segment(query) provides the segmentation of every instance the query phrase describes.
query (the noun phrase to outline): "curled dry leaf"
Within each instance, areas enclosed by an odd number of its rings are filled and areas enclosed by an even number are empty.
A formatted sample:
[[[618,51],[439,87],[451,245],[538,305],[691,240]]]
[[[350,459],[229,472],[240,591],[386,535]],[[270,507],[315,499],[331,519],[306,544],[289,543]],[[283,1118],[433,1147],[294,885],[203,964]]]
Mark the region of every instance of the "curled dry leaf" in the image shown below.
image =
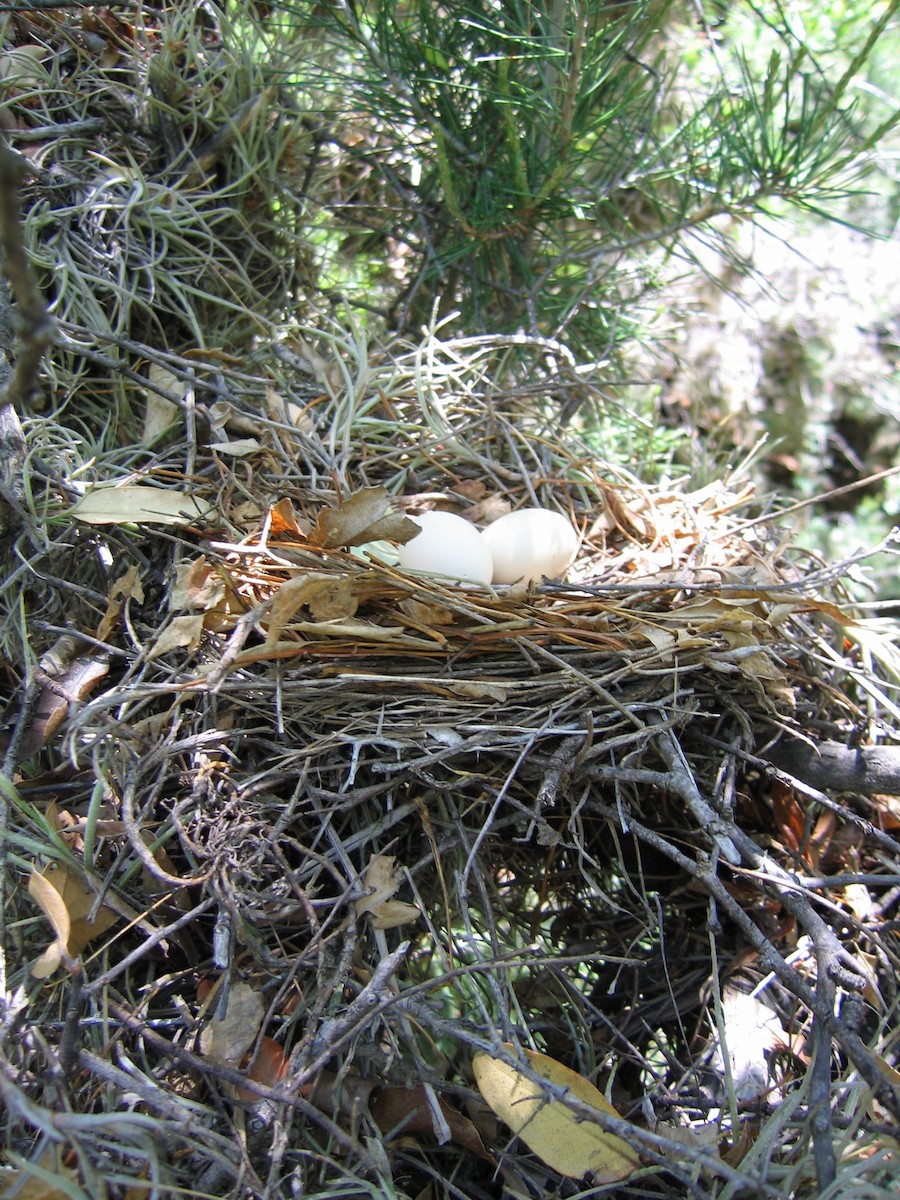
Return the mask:
[[[302,607],[308,607],[314,622],[344,620],[354,616],[358,607],[358,599],[354,592],[352,579],[345,576],[337,576],[323,572],[311,572],[285,581],[274,596],[267,620],[267,647],[277,643],[285,627]]]
[[[142,604],[145,598],[142,584],[139,577],[137,564],[133,564],[120,576],[110,586],[106,611],[98,625],[95,635],[99,641],[107,641],[116,625],[125,602],[133,598],[137,604]]]
[[[274,1089],[288,1073],[289,1061],[282,1045],[270,1036],[266,1035],[261,1038],[256,1051],[251,1060],[244,1063],[248,1079]],[[260,1097],[252,1088],[238,1085],[234,1089],[237,1098],[249,1102],[258,1101]]]
[[[244,457],[256,453],[262,448],[260,442],[253,438],[247,438],[228,441],[210,443],[210,449],[217,453],[235,458]]]
[[[291,498],[284,497],[269,508],[268,515],[269,533],[273,536],[289,535],[295,537],[307,537],[309,533],[309,523],[297,516]]]
[[[206,611],[216,608],[224,600],[226,593],[226,582],[222,573],[203,556],[192,561],[179,563],[176,568],[176,575],[169,594],[168,603],[170,610],[195,609]]]
[[[48,978],[64,961],[76,958],[91,940],[107,931],[120,917],[110,909],[102,905],[93,920],[88,919],[98,896],[89,888],[85,878],[80,872],[63,864],[52,863],[41,873],[33,866],[27,890],[52,925],[55,938],[32,967],[32,974],[39,979]]]
[[[336,508],[324,509],[319,513],[315,527],[308,538],[313,544],[325,548],[349,547],[380,540],[404,543],[421,533],[419,526],[405,516],[392,512],[390,497],[382,486],[360,489]]]
[[[147,656],[149,662],[173,650],[185,647],[196,649],[199,644],[204,626],[204,618],[202,614],[173,617],[163,629]]]
[[[577,1114],[561,1100],[548,1099],[544,1088],[518,1068],[485,1053],[477,1053],[472,1062],[477,1085],[487,1104],[536,1155],[557,1172],[571,1178],[580,1178],[590,1172],[597,1183],[614,1182],[625,1178],[640,1168],[639,1154],[624,1140]],[[600,1091],[586,1079],[550,1057],[527,1050],[522,1050],[533,1071],[558,1087],[564,1087],[573,1098],[605,1115],[619,1116]]]
[[[418,919],[421,910],[415,905],[393,899],[403,880],[395,870],[394,865],[396,860],[394,856],[375,855],[371,859],[363,878],[363,886],[371,893],[355,903],[359,915],[368,914],[375,929],[390,929]]]

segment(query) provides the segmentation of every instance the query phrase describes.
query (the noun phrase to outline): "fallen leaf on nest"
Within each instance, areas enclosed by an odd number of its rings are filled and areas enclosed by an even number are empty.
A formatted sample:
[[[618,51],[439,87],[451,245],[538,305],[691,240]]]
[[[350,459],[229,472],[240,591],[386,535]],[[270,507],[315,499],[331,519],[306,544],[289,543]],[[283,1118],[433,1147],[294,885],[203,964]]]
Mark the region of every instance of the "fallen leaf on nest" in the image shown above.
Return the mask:
[[[771,787],[772,813],[782,846],[792,853],[799,853],[801,845],[807,840],[805,834],[805,815],[804,810],[797,800],[795,791],[792,787],[778,779],[773,779]],[[808,856],[805,861],[810,862]]]
[[[205,610],[213,608],[224,599],[226,588],[224,576],[203,556],[191,561],[182,561],[176,567],[175,579],[169,593],[168,604],[171,611],[189,608]]]
[[[148,370],[148,382],[154,386],[144,389],[146,404],[141,439],[142,444],[149,445],[168,430],[181,417],[181,410],[178,404],[158,394],[157,388],[166,391],[183,399],[187,390],[187,383],[166,368],[156,363],[150,363]]]
[[[360,489],[337,507],[324,509],[319,513],[316,524],[309,536],[310,543],[323,548],[350,547],[373,541],[384,540],[404,543],[421,533],[419,526],[405,516],[391,511],[391,500],[386,490],[380,486]]]
[[[314,622],[346,619],[354,616],[358,607],[358,600],[354,592],[352,579],[347,576],[341,576],[320,572],[312,572],[286,580],[275,594],[266,622],[267,630],[266,646],[271,646],[277,643],[285,627],[302,607],[308,608]]]
[[[399,601],[398,608],[418,627],[434,632],[436,626],[453,624],[457,615],[448,607],[432,601],[423,601],[410,596]]]
[[[268,514],[269,533],[273,536],[288,534],[295,536],[307,537],[309,533],[309,523],[297,517],[292,501],[288,497],[284,497],[275,504],[270,507]]]
[[[250,1061],[244,1063],[248,1079],[272,1088],[276,1087],[287,1074],[289,1069],[289,1060],[282,1045],[266,1034],[260,1040],[256,1052]],[[236,1097],[249,1102],[259,1101],[260,1097],[253,1089],[238,1084],[234,1089]]]
[[[94,920],[87,919],[97,898],[81,873],[62,864],[52,863],[41,873],[33,866],[27,890],[52,925],[55,938],[32,967],[32,975],[40,979],[48,978],[66,959],[75,959],[91,940],[107,931],[120,917],[105,905],[100,907]]]
[[[144,602],[144,591],[139,577],[137,564],[133,564],[124,574],[118,577],[110,587],[107,609],[97,628],[95,636],[101,641],[107,641],[118,619],[125,601],[132,598],[140,605]]]
[[[212,510],[210,505],[185,492],[141,485],[110,486],[97,484],[77,501],[70,512],[72,516],[85,523],[122,525],[131,524],[188,525],[209,516]]]
[[[478,1088],[488,1105],[535,1154],[558,1173],[571,1178],[580,1178],[590,1172],[596,1183],[614,1182],[625,1178],[640,1168],[639,1155],[626,1141],[579,1116],[561,1100],[548,1099],[543,1087],[514,1066],[481,1052],[473,1057],[473,1068]],[[564,1087],[572,1097],[603,1114],[617,1116],[616,1110],[588,1080],[550,1057],[527,1050],[522,1051],[534,1072],[558,1087]]]
[[[193,650],[197,648],[204,628],[204,618],[202,614],[171,617],[147,655],[147,660],[151,661],[172,650],[187,647]]]
[[[304,434],[312,434],[315,430],[315,423],[310,415],[307,406],[301,406],[293,402],[286,400],[268,383],[266,389],[266,403],[269,414],[273,419],[281,421],[286,419]]]
[[[244,457],[257,452],[261,449],[261,444],[255,437],[221,442],[211,442],[209,448],[214,452],[232,457]]]
[[[265,1016],[266,1006],[262,993],[245,981],[237,981],[230,988],[224,1013],[217,1012],[222,983],[221,979],[211,986],[204,980],[198,988],[198,997],[206,1007],[214,1006],[216,1010],[201,1032],[199,1043],[200,1052],[212,1062],[234,1069],[239,1068],[245,1072],[247,1079],[274,1088],[288,1073],[289,1060],[281,1044],[268,1035],[258,1037]],[[224,1089],[238,1099],[251,1103],[259,1101],[260,1095],[250,1087],[228,1083]]]
[[[63,1145],[49,1145],[38,1161],[18,1169],[0,1168],[0,1196],[13,1197],[17,1200],[71,1200],[73,1195],[84,1195],[78,1184],[78,1171],[62,1163]]]
[[[363,885],[371,894],[355,902],[358,915],[368,914],[375,929],[388,929],[417,920],[421,910],[415,905],[392,899],[404,881],[394,869],[395,856],[373,855],[363,877]]]

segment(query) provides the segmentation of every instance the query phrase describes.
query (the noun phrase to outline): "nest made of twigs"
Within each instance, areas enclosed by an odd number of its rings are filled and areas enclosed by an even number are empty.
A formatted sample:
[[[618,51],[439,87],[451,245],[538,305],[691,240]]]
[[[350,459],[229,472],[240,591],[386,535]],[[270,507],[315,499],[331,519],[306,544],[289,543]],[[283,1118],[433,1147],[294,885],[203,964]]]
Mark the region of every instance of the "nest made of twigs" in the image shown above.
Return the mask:
[[[45,1162],[33,1113],[52,1114],[86,1188],[108,1171],[221,1195],[370,1193],[386,1170],[409,1195],[432,1182],[436,1195],[574,1194],[577,1190],[469,1109],[486,1148],[460,1123],[474,1098],[470,1053],[504,1040],[537,1047],[599,1081],[631,1124],[647,1170],[620,1194],[699,1195],[690,1164],[704,1171],[703,1195],[751,1186],[764,1195],[808,1186],[812,1080],[877,1092],[892,1064],[896,954],[883,925],[897,862],[888,806],[860,796],[834,797],[772,775],[767,750],[785,731],[891,739],[890,683],[838,585],[842,571],[814,565],[773,532],[740,482],[643,486],[551,420],[559,392],[586,384],[540,342],[521,378],[493,385],[505,341],[427,337],[419,347],[377,353],[333,328],[319,340],[294,333],[258,355],[256,377],[160,355],[172,425],[145,466],[136,453],[81,464],[71,442],[53,459],[53,425],[36,425],[45,506],[14,546],[41,584],[19,580],[32,625],[5,625],[8,656],[22,637],[68,656],[29,677],[5,746],[22,758],[11,840],[22,884],[12,906],[19,938],[10,1021],[24,1036],[7,1046],[6,1098],[22,1124],[14,1150]],[[373,555],[316,540],[322,512],[339,513],[366,488],[409,513],[440,505],[482,522],[508,506],[537,502],[567,513],[583,534],[571,577],[531,588],[473,589],[405,573]],[[113,915],[104,937],[79,945],[40,986],[28,974],[48,938],[23,885],[29,865],[49,857]],[[150,484],[190,496],[204,516],[176,525],[82,523],[53,471],[60,465],[75,484]],[[748,1102],[714,1055],[726,997],[755,987],[786,1034],[765,1049],[765,1080]],[[248,1062],[214,1053],[206,1030],[232,996],[256,996]],[[850,1157],[861,1138],[872,1149],[865,1186],[882,1187],[890,1167],[877,1116],[843,1124],[836,1106],[829,1136]],[[449,1141],[424,1113],[426,1086],[454,1116]],[[47,1067],[63,1060],[71,1073],[64,1103]],[[720,1156],[702,1137],[712,1127],[736,1148]],[[850,865],[872,903],[846,891]],[[373,869],[392,881],[373,901]],[[840,1010],[822,988],[843,989]]]

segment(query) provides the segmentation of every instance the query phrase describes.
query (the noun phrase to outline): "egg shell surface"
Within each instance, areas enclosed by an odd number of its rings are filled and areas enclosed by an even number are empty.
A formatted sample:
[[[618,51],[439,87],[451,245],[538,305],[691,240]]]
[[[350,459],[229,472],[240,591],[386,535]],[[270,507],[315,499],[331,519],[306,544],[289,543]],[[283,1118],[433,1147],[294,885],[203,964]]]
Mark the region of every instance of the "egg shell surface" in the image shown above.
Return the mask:
[[[493,573],[493,562],[490,550],[476,527],[463,518],[451,513],[440,511],[430,511],[411,519],[421,527],[422,532],[399,548],[399,564],[402,568],[461,581],[489,584]]]
[[[482,536],[491,553],[493,565],[492,583],[539,582],[543,576],[553,579],[562,578],[573,561],[578,548],[579,534],[565,517],[554,511],[537,508],[528,508],[515,511],[499,518],[482,532]]]

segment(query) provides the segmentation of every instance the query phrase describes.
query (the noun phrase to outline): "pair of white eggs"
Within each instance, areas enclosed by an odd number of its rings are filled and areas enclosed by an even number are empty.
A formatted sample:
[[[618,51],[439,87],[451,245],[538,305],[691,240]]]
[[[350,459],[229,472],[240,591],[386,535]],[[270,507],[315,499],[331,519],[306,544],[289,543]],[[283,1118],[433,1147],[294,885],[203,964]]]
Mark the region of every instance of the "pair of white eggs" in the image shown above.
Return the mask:
[[[399,564],[403,568],[452,579],[481,584],[503,584],[540,582],[542,577],[561,578],[568,569],[578,549],[579,535],[567,519],[558,513],[540,508],[527,508],[510,513],[498,519],[481,532],[470,522],[452,513],[437,511],[424,513],[413,519],[421,528],[421,533],[399,548]]]

